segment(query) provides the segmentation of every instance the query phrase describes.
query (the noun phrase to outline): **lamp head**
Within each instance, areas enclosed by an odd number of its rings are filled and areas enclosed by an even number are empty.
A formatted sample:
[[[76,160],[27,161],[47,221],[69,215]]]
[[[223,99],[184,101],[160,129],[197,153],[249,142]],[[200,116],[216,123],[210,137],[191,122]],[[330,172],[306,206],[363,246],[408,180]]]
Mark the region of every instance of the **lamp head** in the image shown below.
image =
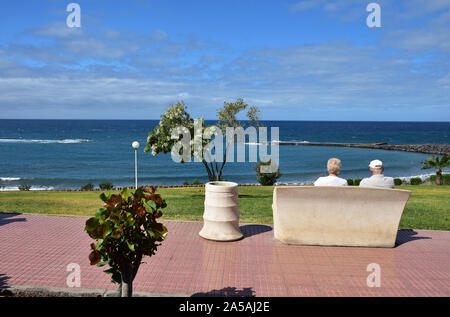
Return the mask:
[[[132,143],[132,147],[136,150],[138,149],[140,145],[139,142],[135,141]]]

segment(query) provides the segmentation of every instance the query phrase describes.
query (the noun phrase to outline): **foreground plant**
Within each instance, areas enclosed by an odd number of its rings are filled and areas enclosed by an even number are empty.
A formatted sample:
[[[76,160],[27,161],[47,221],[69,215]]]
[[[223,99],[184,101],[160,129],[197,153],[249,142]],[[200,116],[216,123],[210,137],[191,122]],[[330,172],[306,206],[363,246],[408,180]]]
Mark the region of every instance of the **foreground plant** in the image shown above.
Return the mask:
[[[108,264],[110,268],[103,272],[111,275],[111,282],[121,284],[120,291],[122,297],[132,297],[132,284],[144,256],[151,256],[155,254],[157,248],[167,235],[167,228],[162,224],[157,222],[157,218],[162,216],[161,210],[167,206],[165,202],[156,191],[156,187],[140,187],[134,192],[127,188],[123,190],[118,194],[110,194],[102,193],[100,197],[104,203],[104,207],[97,210],[95,216],[87,220],[85,229],[91,238],[95,239],[98,243],[92,243],[89,258],[91,265],[104,266]]]

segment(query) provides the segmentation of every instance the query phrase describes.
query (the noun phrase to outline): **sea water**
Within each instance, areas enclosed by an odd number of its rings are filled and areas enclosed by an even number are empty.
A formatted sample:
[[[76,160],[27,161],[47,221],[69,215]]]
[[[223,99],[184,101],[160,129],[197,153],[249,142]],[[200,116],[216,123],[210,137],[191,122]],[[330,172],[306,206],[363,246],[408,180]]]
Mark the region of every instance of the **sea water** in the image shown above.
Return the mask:
[[[110,181],[116,186],[134,186],[134,149],[130,146],[134,140],[142,144],[138,151],[138,176],[139,184],[172,185],[180,185],[186,182],[191,183],[196,179],[203,182],[208,181],[206,172],[202,163],[176,163],[171,160],[170,154],[153,156],[143,151],[148,133],[158,124],[159,120],[0,120],[0,190],[17,190],[18,186],[24,184],[31,185],[33,190],[54,189],[78,189],[89,182],[97,186],[101,182]],[[277,182],[291,184],[307,184],[326,174],[326,163],[329,158],[336,157],[342,160],[342,170],[340,176],[344,178],[361,178],[369,176],[368,165],[371,160],[378,159],[384,162],[386,176],[407,178],[418,175],[424,178],[435,172],[431,170],[421,170],[421,162],[432,155],[426,154],[367,149],[332,147],[294,146],[285,145],[279,147],[281,177]],[[265,127],[279,127],[279,137],[281,142],[369,143],[380,142],[404,144],[438,143],[450,144],[450,122],[335,122],[313,121],[263,121]],[[249,184],[257,183],[254,168],[255,162],[226,163],[223,180]],[[215,124],[211,120],[205,124]]]

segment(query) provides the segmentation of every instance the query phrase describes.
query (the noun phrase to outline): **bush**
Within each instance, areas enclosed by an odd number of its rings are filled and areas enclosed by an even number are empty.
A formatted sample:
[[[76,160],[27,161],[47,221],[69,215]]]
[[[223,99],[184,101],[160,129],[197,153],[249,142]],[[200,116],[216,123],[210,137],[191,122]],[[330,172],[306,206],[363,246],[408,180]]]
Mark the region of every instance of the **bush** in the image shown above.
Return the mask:
[[[185,181],[185,182],[182,184],[186,186],[191,184],[189,184],[189,183]]]
[[[354,183],[353,179],[347,179],[347,183],[349,186],[353,186],[354,184]]]
[[[193,183],[191,184],[196,185],[202,185],[203,183],[197,179],[194,179]]]
[[[355,179],[354,181],[354,185],[357,186],[359,186],[362,179]]]
[[[256,172],[256,177],[259,183],[264,186],[270,186],[274,185],[277,179],[281,176],[280,171],[278,168],[277,171],[273,173],[261,173],[260,170],[261,166],[269,166],[271,163],[271,161],[265,163],[259,162],[254,168]]]
[[[21,185],[18,187],[20,191],[28,191],[30,190],[32,186],[30,185],[23,184],[25,185]]]
[[[410,184],[413,185],[418,185],[422,184],[422,179],[418,177],[415,177],[410,179]]]
[[[398,178],[395,178],[394,180],[394,184],[395,186],[399,186],[403,184],[403,183],[402,179]]]
[[[114,186],[112,182],[104,182],[99,184],[99,188],[102,190],[109,190],[113,189]]]
[[[88,183],[88,184],[82,186],[81,189],[81,190],[86,191],[92,190],[94,189],[94,185],[92,183]]]
[[[442,174],[441,177],[441,181],[442,185],[450,185],[450,174]],[[436,175],[432,175],[430,178],[430,181],[435,184],[436,182]]]
[[[161,223],[157,222],[157,218],[162,216],[162,209],[166,207],[166,203],[156,191],[156,187],[140,187],[134,192],[126,188],[118,194],[102,193],[100,197],[104,203],[103,207],[98,209],[94,217],[89,218],[86,222],[85,231],[98,243],[91,243],[92,251],[89,256],[90,264],[100,266],[110,266],[103,272],[110,274],[112,282],[121,284],[121,297],[132,297],[132,284],[144,256],[153,256],[167,234],[167,228]]]

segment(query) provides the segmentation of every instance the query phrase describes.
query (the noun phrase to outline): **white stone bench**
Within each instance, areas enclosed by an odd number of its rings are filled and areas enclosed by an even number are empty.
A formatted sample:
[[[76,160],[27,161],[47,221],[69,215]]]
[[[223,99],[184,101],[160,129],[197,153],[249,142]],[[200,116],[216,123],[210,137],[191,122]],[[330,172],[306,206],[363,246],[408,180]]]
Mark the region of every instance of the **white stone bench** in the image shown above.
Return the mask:
[[[274,188],[273,203],[274,238],[284,243],[291,244],[337,246],[386,247],[394,247],[400,220],[405,206],[412,192],[405,190],[374,188],[323,186],[278,186]]]

